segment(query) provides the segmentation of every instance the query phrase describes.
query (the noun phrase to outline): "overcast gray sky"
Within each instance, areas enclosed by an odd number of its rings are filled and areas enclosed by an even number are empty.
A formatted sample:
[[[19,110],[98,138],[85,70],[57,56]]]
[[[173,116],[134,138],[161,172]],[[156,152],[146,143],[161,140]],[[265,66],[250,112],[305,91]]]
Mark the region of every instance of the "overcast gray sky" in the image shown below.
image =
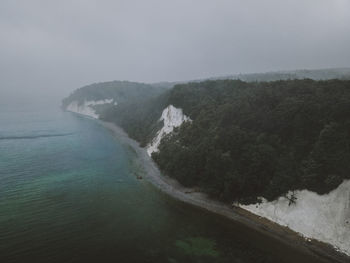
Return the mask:
[[[58,101],[74,89],[90,83],[112,80],[126,80],[147,82],[185,80],[229,74],[295,69],[341,67],[350,67],[350,0],[113,0],[0,0],[0,103],[15,101],[22,102],[37,97],[50,101]]]

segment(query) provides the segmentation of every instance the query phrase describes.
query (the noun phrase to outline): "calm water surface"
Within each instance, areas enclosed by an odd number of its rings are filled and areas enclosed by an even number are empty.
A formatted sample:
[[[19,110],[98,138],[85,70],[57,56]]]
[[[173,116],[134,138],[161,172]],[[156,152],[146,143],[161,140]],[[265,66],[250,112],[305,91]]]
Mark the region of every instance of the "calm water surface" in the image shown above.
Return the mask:
[[[116,140],[112,135],[95,121],[58,110],[38,111],[5,111],[0,111],[0,262],[200,262],[314,262],[274,241],[246,229],[227,220],[173,200],[164,195],[144,180],[136,180],[135,175],[138,168],[133,166],[133,154]]]

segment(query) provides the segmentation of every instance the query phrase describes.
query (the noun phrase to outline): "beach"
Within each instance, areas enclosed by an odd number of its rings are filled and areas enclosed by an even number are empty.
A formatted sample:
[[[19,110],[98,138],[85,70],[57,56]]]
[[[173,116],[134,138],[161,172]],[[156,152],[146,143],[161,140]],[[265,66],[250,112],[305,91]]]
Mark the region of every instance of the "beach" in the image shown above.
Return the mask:
[[[119,127],[112,123],[99,121],[103,126],[111,131],[117,140],[130,147],[135,152],[137,165],[143,170],[142,176],[161,191],[180,201],[197,207],[227,218],[265,235],[277,240],[282,243],[307,255],[317,257],[322,262],[349,262],[349,257],[336,251],[331,245],[315,240],[308,239],[293,231],[286,227],[277,224],[273,222],[253,214],[243,209],[210,199],[205,194],[198,191],[197,189],[184,187],[175,180],[167,176],[161,174],[157,166],[147,153],[146,149],[140,147],[138,142],[132,139]]]

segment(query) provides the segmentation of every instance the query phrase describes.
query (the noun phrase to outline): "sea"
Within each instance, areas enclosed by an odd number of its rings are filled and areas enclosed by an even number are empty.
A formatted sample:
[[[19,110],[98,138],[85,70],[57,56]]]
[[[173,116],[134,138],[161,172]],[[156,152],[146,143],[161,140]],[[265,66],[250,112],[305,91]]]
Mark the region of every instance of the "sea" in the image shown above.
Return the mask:
[[[145,180],[137,180],[138,167],[134,167],[136,155],[95,120],[65,112],[58,108],[40,110],[0,109],[0,262],[135,262],[179,263],[192,262],[263,263],[276,262],[318,262],[317,260],[271,238],[263,235],[222,217],[172,199]]]

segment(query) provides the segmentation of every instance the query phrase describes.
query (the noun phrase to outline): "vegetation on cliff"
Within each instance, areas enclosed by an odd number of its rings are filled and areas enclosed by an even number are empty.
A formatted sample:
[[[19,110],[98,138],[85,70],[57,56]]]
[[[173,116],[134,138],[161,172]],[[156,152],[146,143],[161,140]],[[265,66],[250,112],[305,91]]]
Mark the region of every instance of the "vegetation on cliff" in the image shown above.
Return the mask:
[[[271,200],[291,190],[300,189],[307,189],[323,194],[335,188],[346,178],[350,178],[350,81],[331,80],[327,81],[299,80],[253,83],[238,81],[224,80],[222,81],[210,81],[176,86],[169,94],[168,102],[182,109],[194,122],[184,124],[173,133],[164,138],[159,147],[160,151],[151,155],[162,170],[167,174],[177,179],[186,186],[198,186],[214,197],[228,201],[237,200],[248,203],[255,202],[259,195]]]

